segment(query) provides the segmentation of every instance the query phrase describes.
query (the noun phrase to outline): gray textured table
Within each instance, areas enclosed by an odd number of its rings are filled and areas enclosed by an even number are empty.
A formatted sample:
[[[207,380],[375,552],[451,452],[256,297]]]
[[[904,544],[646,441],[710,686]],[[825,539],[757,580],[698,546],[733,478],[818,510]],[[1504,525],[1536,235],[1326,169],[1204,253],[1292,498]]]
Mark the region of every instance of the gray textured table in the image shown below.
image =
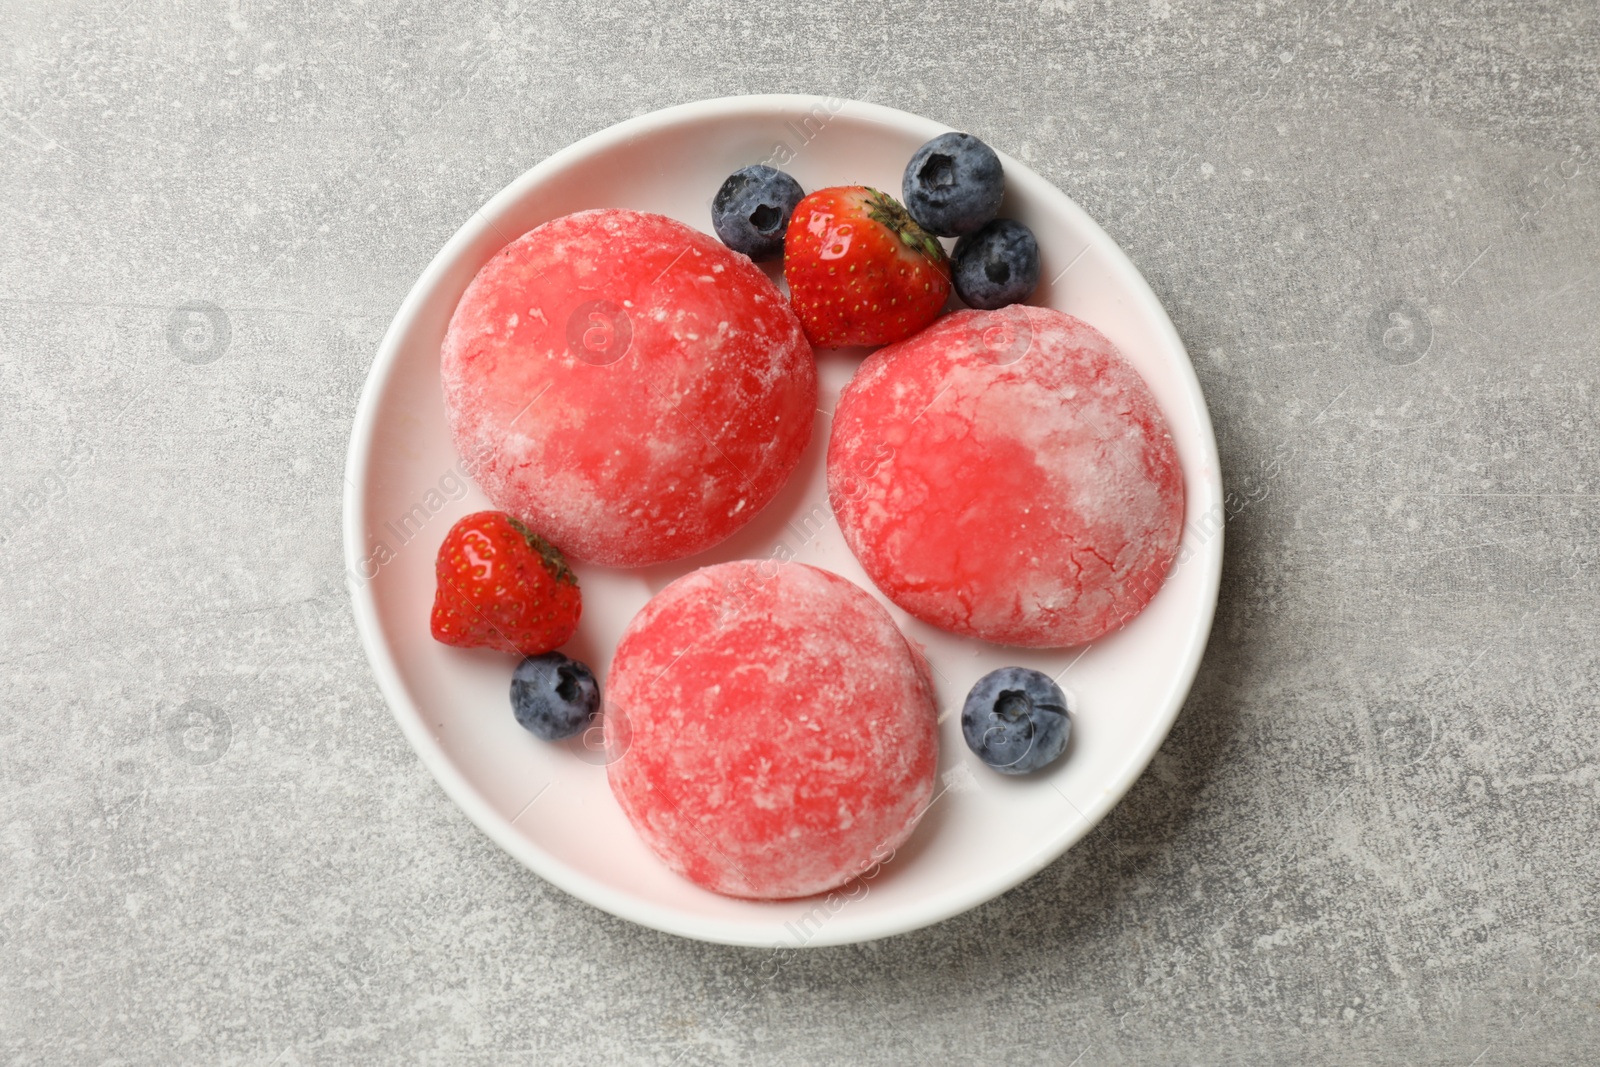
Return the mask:
[[[7,3],[0,15],[0,450],[0,1056],[19,1064],[717,1063],[1426,1064],[1450,1067],[1594,1062],[1600,1043],[1600,653],[1597,648],[1600,337],[1600,13],[1588,2],[1326,3],[1043,2],[832,4],[811,17],[715,3],[404,5],[61,3]],[[342,463],[356,395],[386,323],[432,252],[496,189],[554,150],[624,117],[689,99],[758,91],[812,91],[896,105],[970,130],[1037,167],[1101,221],[1150,279],[1186,340],[1208,396],[1234,501],[1221,603],[1208,656],[1174,733],[1124,803],[1078,848],[1019,889],[956,920],[886,942],[783,956],[684,942],[598,913],[527,874],[465,821],[414,759],[377,695],[338,585]]]

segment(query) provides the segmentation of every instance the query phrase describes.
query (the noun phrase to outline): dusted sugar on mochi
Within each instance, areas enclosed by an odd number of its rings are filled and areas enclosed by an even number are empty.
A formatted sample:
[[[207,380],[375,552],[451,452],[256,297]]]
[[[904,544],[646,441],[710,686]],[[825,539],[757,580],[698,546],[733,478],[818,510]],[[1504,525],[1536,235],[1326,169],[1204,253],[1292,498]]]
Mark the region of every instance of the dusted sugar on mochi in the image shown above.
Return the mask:
[[[738,530],[772,499],[800,459],[812,433],[817,385],[813,352],[786,301],[762,271],[709,236],[663,216],[624,210],[596,210],[560,217],[519,237],[488,262],[468,286],[451,319],[440,358],[446,412],[457,451],[489,499],[578,559],[615,566],[638,566],[675,559],[709,548]]]
[[[916,335],[871,355],[843,393],[835,413],[828,453],[829,496],[845,538],[873,582],[907,613],[944,630],[997,643],[1033,647],[1065,647],[1091,641],[1122,625],[1143,609],[1160,587],[1178,552],[1184,509],[1183,475],[1169,429],[1146,384],[1106,338],[1083,321],[1051,309],[1015,305],[995,311],[958,311]]]
[[[612,790],[640,837],[670,868],[702,887],[735,897],[773,899],[807,896],[837,887],[885,860],[910,834],[931,796],[937,756],[936,704],[924,659],[912,650],[884,608],[861,588],[838,576],[805,564],[735,561],[698,570],[666,586],[631,622],[618,647],[605,688],[605,736]]]

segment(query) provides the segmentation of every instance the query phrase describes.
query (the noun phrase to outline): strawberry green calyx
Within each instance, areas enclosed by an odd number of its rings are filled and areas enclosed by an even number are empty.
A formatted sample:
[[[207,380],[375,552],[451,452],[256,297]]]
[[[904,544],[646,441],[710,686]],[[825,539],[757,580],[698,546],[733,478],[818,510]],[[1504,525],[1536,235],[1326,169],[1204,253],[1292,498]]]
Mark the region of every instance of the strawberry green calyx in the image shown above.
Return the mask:
[[[532,550],[538,553],[547,571],[558,581],[577,586],[577,579],[560,550],[555,546],[514,517],[507,516],[509,523],[523,538]]]
[[[894,232],[903,244],[920,252],[935,263],[942,264],[946,263],[946,255],[937,238],[918,225],[903,205],[889,195],[870,187],[866,187],[869,194],[866,200],[869,217]]]

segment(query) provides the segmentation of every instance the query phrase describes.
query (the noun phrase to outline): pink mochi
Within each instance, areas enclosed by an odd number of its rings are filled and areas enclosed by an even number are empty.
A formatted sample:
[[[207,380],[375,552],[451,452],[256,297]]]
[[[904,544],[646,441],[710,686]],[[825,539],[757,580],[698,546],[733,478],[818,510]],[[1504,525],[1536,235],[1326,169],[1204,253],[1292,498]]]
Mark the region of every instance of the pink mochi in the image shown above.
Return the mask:
[[[1157,593],[1178,551],[1184,512],[1184,481],[1173,439],[1147,385],[1107,339],[1085,322],[1051,309],[1015,305],[995,311],[959,311],[868,358],[842,395],[834,417],[828,456],[829,496],[846,540],[875,585],[908,613],[941,629],[995,643],[1032,647],[1064,647],[1092,641],[1135,617]]]
[[[848,580],[802,563],[734,561],[697,570],[667,586],[632,620],[617,649],[605,689],[605,735],[612,791],[640,837],[670,868],[704,888],[735,897],[766,899],[802,897],[835,888],[887,860],[912,831],[932,793],[937,755],[937,709],[926,662],[910,647],[882,605]]]
[[[774,285],[750,260],[700,232],[663,216],[624,210],[594,210],[554,219],[512,241],[477,273],[456,307],[440,354],[447,419],[459,454],[490,500],[580,560],[616,566],[640,566],[683,557],[709,548],[738,530],[773,498],[801,457],[813,429],[817,388],[814,356],[796,317]]]

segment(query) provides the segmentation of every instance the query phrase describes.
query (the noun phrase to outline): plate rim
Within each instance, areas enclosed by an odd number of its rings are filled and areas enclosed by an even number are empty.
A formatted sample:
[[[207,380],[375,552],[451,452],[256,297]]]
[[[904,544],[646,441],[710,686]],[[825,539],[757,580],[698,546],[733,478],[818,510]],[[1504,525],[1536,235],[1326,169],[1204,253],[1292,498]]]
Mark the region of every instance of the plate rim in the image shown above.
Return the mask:
[[[439,281],[461,255],[548,174],[647,132],[723,118],[828,108],[829,114],[869,121],[900,131],[921,129],[928,139],[953,127],[886,105],[813,94],[757,94],[703,99],[640,114],[587,135],[529,167],[471,214],[431,259],[406,294],[378,346],[355,409],[344,473],[342,555],[357,633],[380,692],[409,744],[443,791],[483,833],[530,871],[572,896],[619,917],[664,932],[701,941],[762,948],[819,947],[858,943],[909,932],[951,918],[1011,890],[1062,856],[1093,829],[1139,779],[1168,735],[1191,689],[1211,633],[1219,594],[1225,523],[1211,534],[1188,564],[1203,566],[1201,616],[1185,637],[1182,658],[1165,704],[1123,771],[1086,809],[1034,856],[985,881],[944,891],[893,917],[851,922],[842,911],[798,944],[748,924],[688,915],[617,891],[566,864],[514,829],[462,772],[428,730],[383,636],[371,579],[363,579],[366,486],[383,398],[392,384],[401,345]],[[1223,499],[1214,427],[1187,348],[1150,285],[1119,244],[1067,194],[1019,160],[997,150],[1009,178],[1059,198],[1074,226],[1090,236],[1089,247],[1108,247],[1123,286],[1169,344],[1184,356],[1180,368],[1206,451],[1200,473],[1217,502]]]

